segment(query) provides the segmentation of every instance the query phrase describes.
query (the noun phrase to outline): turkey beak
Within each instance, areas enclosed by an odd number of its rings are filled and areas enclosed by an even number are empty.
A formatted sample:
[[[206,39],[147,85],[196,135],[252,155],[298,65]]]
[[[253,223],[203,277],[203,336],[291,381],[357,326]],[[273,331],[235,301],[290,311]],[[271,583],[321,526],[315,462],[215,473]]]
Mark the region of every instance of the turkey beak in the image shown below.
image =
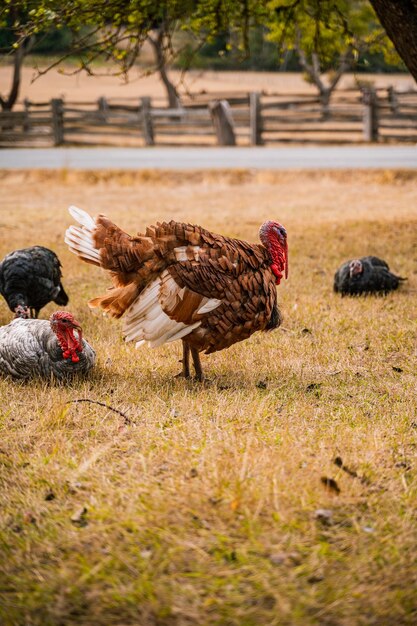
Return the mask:
[[[73,330],[76,330],[78,334],[78,341],[81,345],[82,341],[82,329],[79,323],[75,320],[74,319],[72,326]]]
[[[71,327],[79,332],[81,331],[81,326],[77,320],[73,318],[71,322]]]
[[[81,327],[79,323],[75,320],[73,320],[72,324],[71,322],[71,327],[72,331],[76,330],[79,335],[81,332]]]

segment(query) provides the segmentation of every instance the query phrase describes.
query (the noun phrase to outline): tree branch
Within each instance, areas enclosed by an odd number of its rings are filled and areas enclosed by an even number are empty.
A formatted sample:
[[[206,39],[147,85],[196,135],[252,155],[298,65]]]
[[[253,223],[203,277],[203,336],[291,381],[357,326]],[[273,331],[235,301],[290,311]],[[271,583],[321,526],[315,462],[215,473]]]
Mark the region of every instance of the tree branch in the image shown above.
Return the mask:
[[[343,74],[351,67],[352,61],[352,50],[353,52],[352,46],[349,46],[345,53],[341,56],[338,67],[331,81],[330,80],[329,89],[331,93],[338,83]]]
[[[318,55],[315,51],[312,55],[312,65],[308,61],[307,56],[301,45],[301,30],[297,27],[294,47],[298,54],[300,63],[305,72],[308,74],[321,93],[326,89],[321,79],[320,74],[320,65]]]

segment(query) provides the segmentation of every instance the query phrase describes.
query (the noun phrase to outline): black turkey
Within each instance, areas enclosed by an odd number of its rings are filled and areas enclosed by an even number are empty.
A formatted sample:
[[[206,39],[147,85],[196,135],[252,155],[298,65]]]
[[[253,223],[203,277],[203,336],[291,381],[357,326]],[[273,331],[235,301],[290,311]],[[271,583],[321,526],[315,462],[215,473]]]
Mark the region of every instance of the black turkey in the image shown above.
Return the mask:
[[[334,291],[346,295],[356,295],[372,293],[377,293],[384,294],[390,291],[397,289],[400,283],[407,279],[397,276],[390,271],[388,265],[385,261],[374,256],[367,256],[359,259],[355,259],[345,262],[336,272],[334,278]]]
[[[28,379],[37,377],[62,380],[69,378],[77,374],[85,374],[94,366],[96,355],[94,349],[82,337],[82,329],[71,313],[64,311],[57,311],[51,315],[50,320],[23,319],[19,318],[13,320],[7,325],[0,327],[0,373],[19,379]]]
[[[67,305],[68,298],[61,281],[61,264],[56,254],[51,250],[42,246],[35,246],[27,248],[16,250],[5,256],[0,265],[0,292],[7,302],[9,309],[15,313],[15,317],[27,318],[32,317],[38,318],[39,310],[51,301],[61,306]]]

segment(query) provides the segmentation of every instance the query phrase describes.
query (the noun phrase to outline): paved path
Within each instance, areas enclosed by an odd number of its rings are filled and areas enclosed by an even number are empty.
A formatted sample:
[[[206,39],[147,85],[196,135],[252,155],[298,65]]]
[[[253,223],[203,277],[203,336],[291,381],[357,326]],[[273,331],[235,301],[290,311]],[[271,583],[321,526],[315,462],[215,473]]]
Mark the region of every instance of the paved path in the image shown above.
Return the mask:
[[[280,170],[284,169],[399,168],[417,168],[417,146],[385,146],[289,147],[271,148],[267,147],[201,148],[55,148],[39,149],[0,149],[0,169],[28,169],[35,168],[58,169],[66,168],[77,169],[174,169],[178,170],[243,168]]]

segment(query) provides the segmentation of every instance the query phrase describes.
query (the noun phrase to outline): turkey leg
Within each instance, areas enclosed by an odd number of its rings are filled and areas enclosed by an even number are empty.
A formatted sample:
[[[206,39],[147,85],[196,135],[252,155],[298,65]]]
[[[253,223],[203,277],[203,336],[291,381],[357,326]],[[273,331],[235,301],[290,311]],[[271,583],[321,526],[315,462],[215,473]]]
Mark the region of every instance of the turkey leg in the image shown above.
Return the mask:
[[[204,378],[198,350],[192,347],[191,349],[191,353],[193,360],[194,370],[195,368],[196,379],[200,382],[202,382]]]
[[[185,378],[189,378],[190,376],[189,358],[190,352],[190,347],[183,339],[182,341],[183,349],[182,368],[182,376]]]
[[[182,374],[177,375],[182,376],[187,379],[190,378],[190,350],[193,359],[193,363],[195,371],[196,379],[200,382],[202,382],[204,377],[203,374],[198,350],[189,346],[189,345],[183,338],[182,343],[183,347],[182,370]]]

